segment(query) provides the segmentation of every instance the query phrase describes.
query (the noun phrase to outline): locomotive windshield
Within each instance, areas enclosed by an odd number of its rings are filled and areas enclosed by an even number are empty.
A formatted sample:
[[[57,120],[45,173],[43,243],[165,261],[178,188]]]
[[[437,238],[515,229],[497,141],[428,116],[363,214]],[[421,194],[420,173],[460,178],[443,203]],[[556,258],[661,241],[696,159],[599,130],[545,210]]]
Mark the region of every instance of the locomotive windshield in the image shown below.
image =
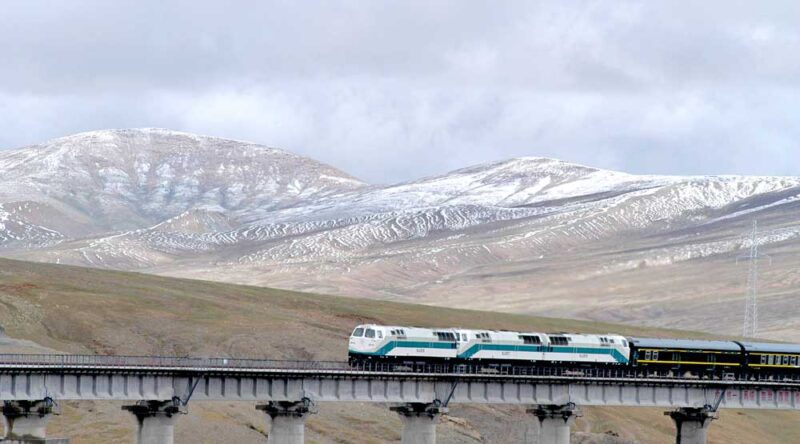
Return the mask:
[[[352,335],[354,337],[362,337],[364,333],[364,328],[360,327],[359,327],[355,329]]]

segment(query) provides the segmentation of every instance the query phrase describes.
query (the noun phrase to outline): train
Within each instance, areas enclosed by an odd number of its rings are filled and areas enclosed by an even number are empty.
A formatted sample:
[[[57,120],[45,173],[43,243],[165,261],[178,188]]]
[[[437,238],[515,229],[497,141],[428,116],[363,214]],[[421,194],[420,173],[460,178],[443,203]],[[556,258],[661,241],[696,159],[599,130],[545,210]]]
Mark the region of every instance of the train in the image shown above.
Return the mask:
[[[364,324],[355,327],[349,338],[348,359],[351,366],[369,366],[380,363],[392,364],[396,368],[413,371],[434,366],[451,372],[466,368],[482,371],[501,372],[511,369],[548,367],[573,368],[623,368],[638,374],[672,377],[782,379],[800,379],[800,345],[738,341],[645,338],[610,334],[587,334],[524,332],[454,328],[429,328]]]

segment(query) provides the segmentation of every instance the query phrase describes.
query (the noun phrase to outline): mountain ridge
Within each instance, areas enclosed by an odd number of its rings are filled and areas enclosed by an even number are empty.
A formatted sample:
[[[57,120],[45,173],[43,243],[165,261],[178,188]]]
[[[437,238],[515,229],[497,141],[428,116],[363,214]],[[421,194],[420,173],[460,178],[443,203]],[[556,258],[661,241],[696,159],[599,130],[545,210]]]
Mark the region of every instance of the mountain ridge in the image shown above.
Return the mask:
[[[800,203],[800,176],[677,176],[637,175],[585,166],[543,157],[525,157],[485,163],[394,185],[370,185],[318,161],[260,145],[158,129],[89,132],[45,142],[46,159],[35,159],[42,147],[0,153],[0,173],[5,173],[14,157],[14,175],[1,174],[0,185],[9,185],[0,195],[0,254],[25,259],[91,266],[369,297],[604,320],[624,318],[655,325],[687,327],[683,318],[698,319],[715,307],[689,313],[664,301],[647,308],[649,295],[666,293],[690,306],[705,306],[707,297],[725,296],[717,302],[733,317],[732,303],[744,293],[727,261],[748,242],[741,237],[752,220],[758,218],[765,232],[756,239],[763,246],[790,251],[800,250],[800,224],[794,220]],[[701,290],[696,298],[684,300],[683,292],[706,288],[703,278],[685,270],[676,279],[688,279],[683,289],[652,286],[688,265],[717,270],[726,280],[725,290]],[[779,284],[770,289],[776,296],[794,293],[795,274],[781,265]],[[59,149],[71,153],[63,164],[47,157]],[[789,334],[776,320],[771,327],[777,336]],[[735,322],[723,320],[726,333],[735,330]],[[627,288],[627,280],[640,281],[639,288]],[[594,290],[586,286],[593,281],[606,283]],[[785,310],[784,302],[777,302],[770,310]],[[652,320],[653,309],[666,315]]]

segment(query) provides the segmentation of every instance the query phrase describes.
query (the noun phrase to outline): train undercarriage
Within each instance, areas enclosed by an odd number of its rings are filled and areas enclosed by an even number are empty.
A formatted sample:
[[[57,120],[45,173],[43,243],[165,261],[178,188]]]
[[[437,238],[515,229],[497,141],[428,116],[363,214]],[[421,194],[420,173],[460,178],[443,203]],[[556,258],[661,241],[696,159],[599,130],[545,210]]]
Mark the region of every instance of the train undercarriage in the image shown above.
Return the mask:
[[[348,361],[351,369],[367,371],[471,374],[536,376],[609,377],[688,379],[800,381],[800,369],[796,370],[766,371],[762,369],[750,369],[739,367],[717,367],[658,365],[617,364],[572,362],[502,360],[425,358],[402,356],[377,356],[350,354]]]

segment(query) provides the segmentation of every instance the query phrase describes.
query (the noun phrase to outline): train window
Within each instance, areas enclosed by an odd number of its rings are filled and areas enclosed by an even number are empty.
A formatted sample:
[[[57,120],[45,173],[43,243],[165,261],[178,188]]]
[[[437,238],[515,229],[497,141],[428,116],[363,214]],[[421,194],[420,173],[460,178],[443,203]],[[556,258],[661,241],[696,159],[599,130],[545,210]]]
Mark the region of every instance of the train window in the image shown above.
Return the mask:
[[[761,355],[760,360],[760,364],[767,364],[768,356],[766,355]]]
[[[784,365],[788,365],[789,363],[789,356],[785,355],[782,358],[782,364]]]
[[[651,360],[652,355],[650,350],[649,352],[649,350],[645,352],[645,360]]]
[[[657,351],[653,351],[652,358],[654,360],[658,360],[658,358],[659,352]]]
[[[623,345],[623,347],[628,347],[628,345],[627,340],[623,339],[622,341]]]
[[[375,330],[371,329],[367,329],[365,335],[365,337],[370,338],[375,338],[376,332]]]
[[[380,339],[384,338],[383,337],[383,335],[382,331],[378,331],[377,333],[377,337]]]
[[[716,355],[714,354],[708,354],[707,357],[707,362],[711,363],[715,363],[716,361]]]
[[[791,359],[791,365],[793,366],[797,366],[798,364],[798,356],[792,356]]]
[[[355,329],[352,335],[354,337],[362,337],[364,333],[364,328],[363,328],[360,327]]]
[[[614,345],[615,341],[614,339],[610,339],[609,341],[612,345],[613,343]]]
[[[672,354],[672,361],[679,362],[681,361],[680,353],[676,352],[675,352],[673,353]]]
[[[451,332],[434,332],[437,337],[440,341],[444,341],[455,342],[456,340],[455,334]]]
[[[541,344],[541,340],[540,337],[531,335],[520,335],[519,338],[522,339],[524,344]]]
[[[568,338],[561,336],[550,336],[549,338],[552,345],[568,345]]]
[[[468,340],[467,334],[463,333],[461,334],[462,338],[462,341],[467,342]]]

